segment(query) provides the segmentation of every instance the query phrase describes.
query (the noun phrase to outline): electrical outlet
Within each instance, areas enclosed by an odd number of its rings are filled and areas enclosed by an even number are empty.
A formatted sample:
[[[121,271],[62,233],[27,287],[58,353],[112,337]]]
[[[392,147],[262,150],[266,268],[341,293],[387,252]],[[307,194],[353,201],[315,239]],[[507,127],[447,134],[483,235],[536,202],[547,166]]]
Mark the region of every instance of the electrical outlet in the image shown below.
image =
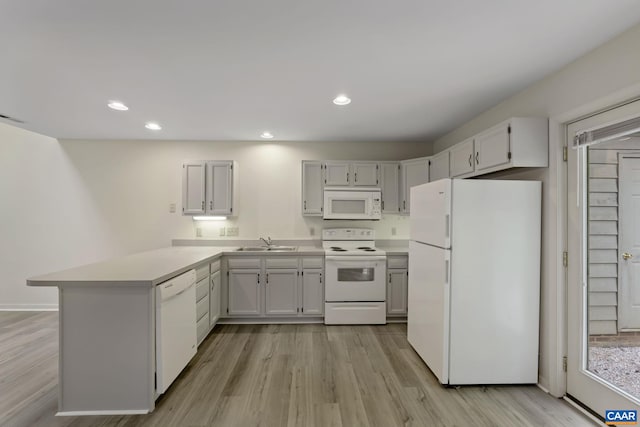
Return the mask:
[[[239,234],[239,227],[227,227],[226,234],[227,232],[227,236],[238,236]]]
[[[397,230],[396,227],[392,227],[391,230],[391,235],[395,236],[397,234]]]
[[[169,213],[175,213],[176,211],[176,203],[170,203],[169,206]]]
[[[202,229],[200,227],[196,227],[196,237],[202,237]]]
[[[310,236],[314,236],[315,234],[315,229],[314,227],[310,227],[309,232]]]
[[[225,236],[225,227],[220,227],[219,232],[219,236],[221,237]]]

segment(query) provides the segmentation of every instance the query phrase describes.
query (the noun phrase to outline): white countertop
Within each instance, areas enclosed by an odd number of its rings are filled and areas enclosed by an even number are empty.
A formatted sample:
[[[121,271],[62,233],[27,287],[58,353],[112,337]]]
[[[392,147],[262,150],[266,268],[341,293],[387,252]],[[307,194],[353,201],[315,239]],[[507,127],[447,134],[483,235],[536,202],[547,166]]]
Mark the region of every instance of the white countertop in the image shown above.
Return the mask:
[[[237,247],[227,246],[203,246],[175,246],[138,253],[127,256],[33,277],[27,279],[27,286],[61,286],[70,285],[97,286],[107,284],[111,286],[154,286],[180,274],[204,262],[210,262],[224,255],[243,256],[324,256],[324,249],[316,245],[300,245],[296,251],[286,252],[252,252],[236,251]],[[408,255],[408,246],[382,245],[379,248],[386,251],[388,255]]]
[[[92,286],[105,284],[127,286],[154,286],[186,271],[203,262],[212,261],[227,251],[232,251],[236,248],[227,247],[225,248],[201,246],[203,247],[171,247],[150,251],[138,253],[123,257],[29,278],[27,280],[27,286],[49,286],[72,285]]]

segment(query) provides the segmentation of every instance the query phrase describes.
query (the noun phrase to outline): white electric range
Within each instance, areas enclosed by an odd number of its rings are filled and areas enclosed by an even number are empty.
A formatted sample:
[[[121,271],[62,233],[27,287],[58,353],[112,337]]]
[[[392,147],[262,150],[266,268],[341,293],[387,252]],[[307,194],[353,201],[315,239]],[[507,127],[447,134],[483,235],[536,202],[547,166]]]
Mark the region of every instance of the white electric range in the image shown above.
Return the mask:
[[[375,231],[367,228],[333,228],[323,230],[322,236],[325,255],[325,324],[386,324],[386,253],[379,249],[375,248]]]

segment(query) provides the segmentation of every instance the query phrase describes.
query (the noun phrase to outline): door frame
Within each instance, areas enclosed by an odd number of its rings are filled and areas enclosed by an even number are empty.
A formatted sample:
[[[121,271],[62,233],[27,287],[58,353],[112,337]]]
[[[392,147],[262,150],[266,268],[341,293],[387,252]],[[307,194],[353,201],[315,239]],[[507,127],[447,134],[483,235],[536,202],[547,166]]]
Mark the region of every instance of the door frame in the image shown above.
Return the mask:
[[[585,206],[584,172],[587,165],[585,153],[569,148],[568,153],[566,192],[567,206],[566,227],[568,247],[568,264],[566,285],[567,293],[566,301],[567,305],[567,360],[566,393],[584,404],[602,417],[606,409],[638,409],[638,399],[624,393],[620,393],[599,377],[586,369],[587,357],[587,348],[585,344],[585,332],[588,320],[585,309],[587,292],[585,278],[587,274],[584,252],[589,249],[585,246],[586,235]],[[566,123],[566,141],[569,146],[576,132],[595,129],[633,117],[640,116],[640,100],[636,100],[595,113],[579,120]],[[619,408],[620,402],[625,402],[626,408]]]

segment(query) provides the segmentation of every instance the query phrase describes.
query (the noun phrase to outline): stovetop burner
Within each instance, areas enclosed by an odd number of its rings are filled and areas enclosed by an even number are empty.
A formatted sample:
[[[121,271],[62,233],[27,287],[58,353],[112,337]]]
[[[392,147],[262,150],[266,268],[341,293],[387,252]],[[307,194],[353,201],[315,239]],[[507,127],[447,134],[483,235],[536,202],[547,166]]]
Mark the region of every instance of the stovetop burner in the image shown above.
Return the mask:
[[[333,251],[341,252],[345,252],[348,250],[338,247],[331,247],[330,249]]]
[[[364,250],[362,251],[371,252],[376,252],[376,249],[370,248],[365,248],[361,250]]]

